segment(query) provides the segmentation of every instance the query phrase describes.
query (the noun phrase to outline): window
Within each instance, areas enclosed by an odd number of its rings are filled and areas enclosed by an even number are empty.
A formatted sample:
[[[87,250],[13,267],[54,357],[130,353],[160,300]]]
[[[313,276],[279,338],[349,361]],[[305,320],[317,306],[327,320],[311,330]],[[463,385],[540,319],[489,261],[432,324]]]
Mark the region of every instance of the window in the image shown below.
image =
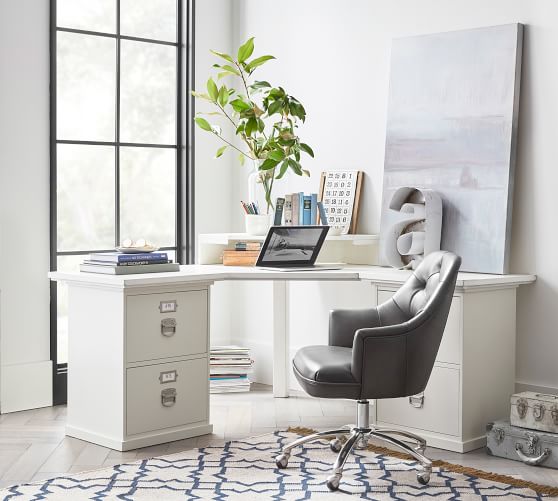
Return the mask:
[[[77,271],[85,256],[91,252],[110,251],[125,238],[143,238],[167,251],[173,259],[186,264],[192,257],[191,241],[192,229],[191,127],[192,103],[188,90],[191,81],[193,0],[51,0],[51,270]],[[51,284],[51,356],[55,367],[54,403],[64,403],[67,365],[67,297],[65,285]]]

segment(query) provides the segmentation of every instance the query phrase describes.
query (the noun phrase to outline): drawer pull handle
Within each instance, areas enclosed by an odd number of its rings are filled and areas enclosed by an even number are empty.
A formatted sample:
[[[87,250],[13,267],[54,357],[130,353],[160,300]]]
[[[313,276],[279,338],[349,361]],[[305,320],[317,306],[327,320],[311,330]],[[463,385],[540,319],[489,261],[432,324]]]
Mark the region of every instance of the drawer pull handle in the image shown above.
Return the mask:
[[[166,337],[172,337],[176,332],[176,319],[172,318],[165,318],[161,320],[161,334]]]
[[[420,394],[412,396],[409,396],[409,404],[414,407],[417,408],[422,408],[424,405],[424,393],[420,393]]]
[[[161,404],[165,407],[172,407],[176,402],[177,393],[175,388],[169,388],[161,391]]]

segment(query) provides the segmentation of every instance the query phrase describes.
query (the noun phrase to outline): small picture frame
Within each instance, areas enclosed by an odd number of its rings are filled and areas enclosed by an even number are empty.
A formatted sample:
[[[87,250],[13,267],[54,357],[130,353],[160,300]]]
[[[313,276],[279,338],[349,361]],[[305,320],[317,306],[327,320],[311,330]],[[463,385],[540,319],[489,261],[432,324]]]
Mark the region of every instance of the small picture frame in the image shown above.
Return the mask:
[[[321,173],[319,195],[319,199],[323,204],[328,219],[327,223],[321,223],[341,229],[341,234],[355,234],[357,230],[361,194],[364,175],[363,171],[351,171],[325,171]]]

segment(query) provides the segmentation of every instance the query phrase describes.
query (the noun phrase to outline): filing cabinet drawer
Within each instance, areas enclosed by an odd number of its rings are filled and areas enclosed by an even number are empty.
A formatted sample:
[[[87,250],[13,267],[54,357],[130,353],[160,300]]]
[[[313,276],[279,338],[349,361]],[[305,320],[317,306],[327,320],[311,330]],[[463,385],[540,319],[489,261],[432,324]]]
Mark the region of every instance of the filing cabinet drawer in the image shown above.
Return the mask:
[[[408,427],[451,435],[459,435],[460,370],[438,366],[434,366],[430,379],[423,395],[393,399],[381,399],[377,401],[377,418],[379,422],[392,424],[399,427]]]
[[[461,364],[461,327],[462,305],[462,299],[458,296],[454,296],[452,301],[446,325],[437,356],[435,361],[456,364]],[[394,291],[382,290],[378,290],[378,305],[393,297]]]
[[[134,362],[205,353],[207,352],[208,318],[208,293],[204,290],[199,291],[163,293],[128,296],[126,306],[126,318],[127,362]]]
[[[146,366],[127,369],[126,396],[126,429],[127,435],[131,435],[204,421],[208,421],[208,362],[207,358]]]

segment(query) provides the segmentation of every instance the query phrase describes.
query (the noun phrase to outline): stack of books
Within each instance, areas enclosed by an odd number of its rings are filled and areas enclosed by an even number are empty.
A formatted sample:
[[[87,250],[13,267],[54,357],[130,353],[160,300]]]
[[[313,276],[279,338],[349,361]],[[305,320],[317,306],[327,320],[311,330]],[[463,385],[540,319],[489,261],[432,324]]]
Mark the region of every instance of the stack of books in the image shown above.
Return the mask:
[[[210,393],[219,393],[242,392],[249,391],[251,383],[248,376],[252,371],[253,362],[250,357],[250,352],[248,348],[236,346],[213,346],[210,351]]]
[[[307,194],[301,193],[286,194],[284,198],[277,199],[274,225],[316,225],[321,218],[323,224],[327,224],[327,219],[323,210],[322,202],[318,202],[318,197],[317,193]]]
[[[222,261],[224,266],[254,266],[259,255],[262,243],[260,242],[248,242],[240,241],[235,243],[235,249],[227,249],[223,251]]]
[[[172,272],[179,271],[179,264],[170,261],[166,252],[133,253],[129,253],[109,252],[111,253],[94,253],[90,254],[89,259],[84,261],[80,266],[80,272],[118,275],[140,273],[167,272]]]

